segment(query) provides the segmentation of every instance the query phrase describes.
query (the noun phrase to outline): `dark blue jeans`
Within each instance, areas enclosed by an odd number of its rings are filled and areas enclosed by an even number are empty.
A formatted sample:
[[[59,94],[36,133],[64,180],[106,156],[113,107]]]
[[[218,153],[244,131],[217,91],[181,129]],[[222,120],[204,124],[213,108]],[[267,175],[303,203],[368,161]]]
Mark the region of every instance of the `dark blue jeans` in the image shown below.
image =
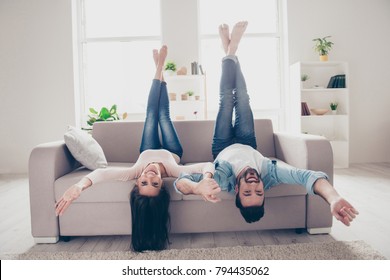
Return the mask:
[[[165,149],[177,155],[181,158],[183,151],[179,138],[170,117],[169,101],[166,83],[154,78],[150,91],[148,99],[145,122],[143,132],[140,148],[140,152],[150,149]],[[161,133],[161,142],[160,140],[158,127],[160,126]]]
[[[253,113],[251,109],[245,81],[244,77],[241,71],[240,65],[236,56],[226,56],[222,62],[222,74],[220,84],[220,98],[219,109],[216,121],[212,146],[212,153],[215,158],[225,148],[235,143],[245,144],[251,146],[255,149],[257,148],[254,127]],[[233,123],[233,112],[235,118]]]

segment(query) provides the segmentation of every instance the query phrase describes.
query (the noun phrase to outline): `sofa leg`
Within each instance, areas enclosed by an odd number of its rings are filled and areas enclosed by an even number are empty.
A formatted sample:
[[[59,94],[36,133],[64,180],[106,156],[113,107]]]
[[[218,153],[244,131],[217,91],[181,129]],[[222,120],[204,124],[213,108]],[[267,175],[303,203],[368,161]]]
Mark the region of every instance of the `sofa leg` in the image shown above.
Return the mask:
[[[57,243],[59,241],[59,237],[58,236],[56,237],[36,237],[34,238],[34,242],[38,244],[49,243]]]
[[[60,240],[64,242],[68,242],[72,239],[71,238],[70,236],[62,236],[61,235]]]
[[[329,234],[331,231],[331,227],[326,227],[328,228],[307,228],[307,232],[310,234]]]

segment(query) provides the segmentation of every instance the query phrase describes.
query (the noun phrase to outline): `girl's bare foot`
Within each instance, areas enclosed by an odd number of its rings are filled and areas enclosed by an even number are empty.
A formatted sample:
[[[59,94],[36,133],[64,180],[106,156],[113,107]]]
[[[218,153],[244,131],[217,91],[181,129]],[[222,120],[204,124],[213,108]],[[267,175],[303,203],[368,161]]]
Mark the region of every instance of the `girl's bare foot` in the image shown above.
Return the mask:
[[[219,27],[219,33],[222,43],[222,45],[225,53],[226,55],[228,51],[228,47],[230,43],[229,32],[229,26],[226,24],[221,24]]]
[[[153,57],[156,68],[157,67],[159,56],[158,51],[157,49],[153,49]]]
[[[229,45],[227,54],[230,55],[235,55],[236,52],[241,39],[247,27],[248,23],[247,21],[243,21],[236,23],[232,31]]]

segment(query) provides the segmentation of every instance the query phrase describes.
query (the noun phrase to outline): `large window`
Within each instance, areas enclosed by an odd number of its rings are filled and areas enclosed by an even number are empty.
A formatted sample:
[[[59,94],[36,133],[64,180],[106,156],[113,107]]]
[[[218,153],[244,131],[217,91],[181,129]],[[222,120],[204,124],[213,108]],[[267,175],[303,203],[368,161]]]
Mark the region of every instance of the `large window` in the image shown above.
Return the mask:
[[[220,41],[217,27],[222,23],[228,24],[231,30],[235,23],[244,19],[249,22],[247,29],[237,53],[246,81],[251,100],[252,109],[258,113],[263,111],[263,115],[272,114],[279,116],[281,105],[281,65],[280,61],[281,39],[279,24],[279,12],[277,0],[215,0],[211,1],[205,0],[199,0],[199,12],[201,47],[201,61],[207,72],[207,80],[209,100],[209,111],[218,108],[218,92],[221,69],[221,59],[224,54]]]
[[[185,0],[190,9],[183,6],[183,0],[145,0],[141,1],[131,0],[75,0],[78,4],[78,14],[81,108],[81,115],[85,118],[89,107],[98,108],[117,104],[120,112],[129,112],[131,119],[143,119],[150,83],[155,68],[151,56],[151,49],[160,47],[162,42],[170,47],[170,55],[179,59],[182,65],[188,64],[195,59],[202,65],[207,77],[208,115],[213,120],[218,109],[218,99],[221,59],[224,56],[218,33],[218,26],[222,23],[227,23],[231,27],[239,20],[249,20],[249,25],[237,53],[245,76],[255,117],[268,117],[278,121],[282,115],[282,94],[281,57],[282,43],[279,0]],[[183,42],[193,42],[183,47]],[[183,29],[189,32],[177,32]]]
[[[152,58],[152,49],[161,46],[160,0],[80,0],[79,5],[80,44],[81,76],[82,116],[86,115],[90,107],[96,108],[107,107],[117,103],[119,112],[138,113],[145,112],[146,100],[153,72],[155,68]]]

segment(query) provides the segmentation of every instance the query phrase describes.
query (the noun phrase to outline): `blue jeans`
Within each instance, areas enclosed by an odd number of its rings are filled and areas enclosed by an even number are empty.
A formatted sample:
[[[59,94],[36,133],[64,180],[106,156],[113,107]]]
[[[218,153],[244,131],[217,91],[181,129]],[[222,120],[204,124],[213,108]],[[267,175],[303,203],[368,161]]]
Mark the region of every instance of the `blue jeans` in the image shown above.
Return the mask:
[[[145,122],[143,132],[140,148],[140,152],[150,149],[165,149],[177,155],[181,158],[183,151],[179,138],[170,117],[169,101],[166,83],[156,79],[153,80],[148,99]],[[160,126],[161,133],[161,142],[160,140],[158,128]]]
[[[220,98],[219,109],[214,130],[214,134],[212,146],[212,152],[214,159],[224,149],[232,144],[237,143],[248,145],[256,149],[257,147],[254,126],[253,114],[250,106],[249,97],[247,92],[246,83],[236,56],[226,56],[222,62],[222,74],[220,84]],[[233,123],[233,112],[236,120]]]

